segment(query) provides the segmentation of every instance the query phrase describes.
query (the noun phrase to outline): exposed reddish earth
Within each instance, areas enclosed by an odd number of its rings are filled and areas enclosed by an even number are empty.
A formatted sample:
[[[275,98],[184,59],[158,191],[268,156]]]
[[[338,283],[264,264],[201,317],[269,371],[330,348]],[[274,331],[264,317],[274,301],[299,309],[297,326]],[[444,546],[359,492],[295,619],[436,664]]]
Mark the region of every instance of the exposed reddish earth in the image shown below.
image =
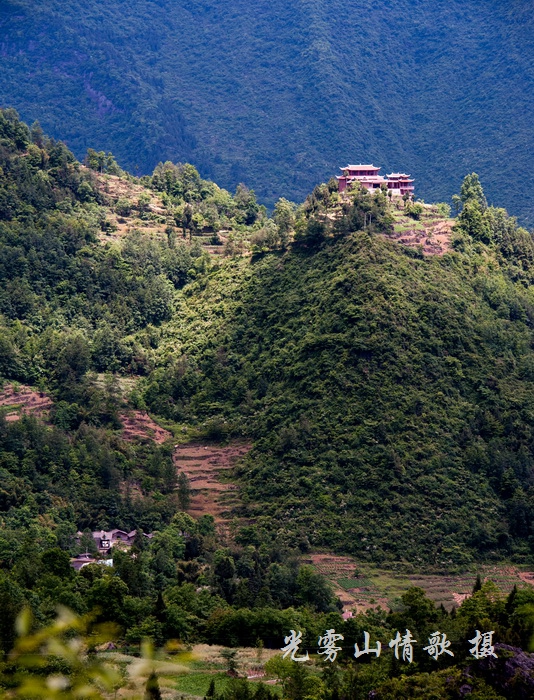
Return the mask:
[[[411,586],[421,587],[436,606],[442,604],[449,610],[460,605],[465,599],[471,596],[477,573],[473,571],[455,575],[433,574],[405,574],[372,566],[364,565],[363,570],[359,569],[357,560],[351,557],[324,553],[316,553],[306,557],[304,561],[313,565],[317,571],[330,580],[338,597],[343,605],[344,611],[352,610],[361,612],[379,605],[386,609],[395,605],[399,597]],[[514,566],[503,564],[479,566],[478,572],[483,582],[493,581],[503,596],[509,594],[513,587],[524,588],[534,584],[534,572],[521,571]]]
[[[122,436],[124,440],[132,441],[139,439],[149,439],[159,444],[161,444],[171,437],[171,433],[160,426],[144,411],[132,410],[127,413],[120,414],[119,418],[123,426]]]
[[[441,220],[434,222],[430,222],[424,221],[424,230],[414,227],[401,231],[397,231],[385,237],[395,240],[404,245],[410,247],[421,247],[422,251],[424,255],[442,255],[451,249],[450,241],[451,237],[453,222],[452,220]]]
[[[11,422],[18,421],[23,414],[30,415],[34,415],[42,419],[46,417],[53,402],[50,398],[43,393],[33,390],[30,386],[22,385],[15,387],[12,385],[6,385],[0,393],[0,408],[13,407],[5,415],[6,421]]]
[[[176,446],[174,454],[174,461],[178,471],[183,471],[190,481],[191,495],[189,513],[196,517],[208,514],[213,516],[221,531],[226,530],[228,520],[227,513],[238,501],[235,485],[225,480],[225,473],[232,469],[248,452],[252,448],[249,443],[235,442],[227,446],[216,446],[191,443]]]
[[[352,557],[320,553],[315,553],[305,560],[313,565],[317,571],[330,580],[333,585],[335,594],[342,604],[344,612],[351,611],[362,612],[378,605],[387,608],[387,598],[383,596],[364,578],[360,581],[355,576],[356,562]],[[338,580],[354,580],[355,587],[347,589],[339,585]],[[369,599],[369,592],[373,596]]]

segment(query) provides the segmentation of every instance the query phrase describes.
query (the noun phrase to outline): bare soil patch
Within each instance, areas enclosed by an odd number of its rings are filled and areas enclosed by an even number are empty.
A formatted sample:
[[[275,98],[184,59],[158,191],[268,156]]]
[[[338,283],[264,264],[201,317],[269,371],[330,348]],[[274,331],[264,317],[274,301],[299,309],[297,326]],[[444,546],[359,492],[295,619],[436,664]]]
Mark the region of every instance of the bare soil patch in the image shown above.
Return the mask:
[[[240,442],[235,442],[225,446],[220,446],[196,443],[189,443],[176,446],[174,453],[174,461],[178,470],[183,472],[189,480],[191,489],[191,497],[189,513],[195,517],[208,514],[213,516],[221,531],[226,531],[229,518],[229,511],[239,503],[236,485],[229,481],[227,472],[233,468],[248,452],[251,448],[250,443]]]
[[[368,577],[357,572],[357,563],[352,557],[317,553],[304,560],[310,563],[333,584],[335,594],[342,604],[344,612],[351,611],[362,612],[378,605],[387,607],[387,597],[382,594],[375,584],[370,581]]]
[[[102,243],[113,242],[118,242],[134,229],[142,231],[146,235],[157,238],[164,238],[166,227],[170,220],[166,209],[160,197],[153,191],[119,176],[97,173],[93,172],[100,190],[106,197],[110,205],[107,215],[107,221],[111,224],[112,230],[101,232],[99,238]],[[131,210],[129,214],[117,214],[114,209],[115,205],[119,199],[124,199],[129,201],[131,205]],[[143,213],[139,210],[138,201],[143,194],[149,200]]]
[[[471,595],[478,572],[483,582],[490,580],[494,582],[503,595],[508,595],[515,584],[519,589],[534,585],[534,572],[522,571],[511,565],[502,565],[481,566],[476,570],[456,575],[422,574],[406,574],[371,566],[364,564],[359,566],[357,560],[348,556],[342,556],[325,553],[316,553],[303,560],[310,563],[322,574],[332,582],[336,594],[342,603],[345,611],[352,610],[361,612],[379,605],[384,608],[395,607],[395,601],[411,586],[417,586],[424,589],[428,597],[438,606],[442,604],[448,610],[458,606]]]
[[[44,419],[48,417],[48,412],[53,403],[51,399],[46,394],[37,391],[26,385],[20,385],[20,386],[9,384],[0,392],[0,408],[13,407],[5,415],[6,421],[11,422],[19,420],[22,415],[34,415],[40,419]]]
[[[421,249],[423,254],[427,256],[436,255],[442,255],[451,250],[451,240],[452,228],[454,221],[449,219],[427,218],[420,221],[415,221],[409,217],[397,216],[395,228],[394,232],[384,237],[394,240],[406,246]]]
[[[171,433],[160,426],[149,416],[147,412],[138,410],[132,410],[127,413],[120,414],[119,419],[123,425],[122,438],[128,441],[133,441],[141,439],[148,439],[161,444],[171,437]]]

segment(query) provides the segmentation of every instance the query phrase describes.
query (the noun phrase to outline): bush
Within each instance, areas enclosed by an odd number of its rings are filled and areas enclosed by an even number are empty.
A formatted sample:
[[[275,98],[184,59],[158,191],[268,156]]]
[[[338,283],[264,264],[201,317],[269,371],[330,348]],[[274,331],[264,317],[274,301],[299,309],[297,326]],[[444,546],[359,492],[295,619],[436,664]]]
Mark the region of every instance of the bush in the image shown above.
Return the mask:
[[[131,214],[132,206],[131,202],[126,198],[119,198],[115,205],[115,212],[120,216],[128,216]]]

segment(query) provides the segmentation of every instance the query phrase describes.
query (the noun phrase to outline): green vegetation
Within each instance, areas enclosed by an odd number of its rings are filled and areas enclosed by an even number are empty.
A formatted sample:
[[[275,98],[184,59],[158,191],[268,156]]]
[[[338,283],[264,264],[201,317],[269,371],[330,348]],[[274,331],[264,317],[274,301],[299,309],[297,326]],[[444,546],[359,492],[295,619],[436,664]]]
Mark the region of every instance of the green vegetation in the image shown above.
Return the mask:
[[[434,607],[419,588],[410,588],[402,597],[398,610],[388,614],[378,609],[343,622],[337,614],[316,620],[311,616],[299,621],[303,635],[300,652],[309,651],[308,663],[299,663],[274,655],[263,666],[267,678],[277,678],[281,687],[276,688],[215,672],[189,672],[188,664],[157,659],[145,643],[143,662],[133,662],[126,674],[123,659],[114,654],[95,655],[95,647],[104,640],[112,638],[114,629],[64,613],[55,624],[30,635],[28,614],[19,617],[17,638],[8,662],[0,664],[0,692],[10,689],[9,697],[27,697],[29,693],[42,698],[53,698],[59,687],[71,697],[78,697],[84,687],[86,695],[100,699],[102,690],[118,690],[138,679],[134,687],[159,689],[158,675],[165,676],[165,686],[169,688],[169,676],[175,675],[175,688],[183,694],[226,700],[272,700],[280,695],[288,700],[306,697],[318,700],[331,700],[333,695],[342,699],[366,700],[370,697],[391,698],[458,698],[466,695],[481,700],[527,700],[531,697],[532,677],[529,671],[531,659],[516,647],[527,646],[534,630],[534,596],[532,591],[514,591],[505,599],[500,597],[492,583],[484,583],[453,615]],[[320,657],[317,639],[325,634],[325,624],[338,633],[338,652],[333,663]],[[474,629],[493,630],[490,642],[495,658],[474,658],[472,653]],[[411,662],[404,658],[402,648],[396,659],[389,642],[398,636],[399,630],[409,632],[412,643]],[[355,661],[354,648],[363,649],[364,632],[369,634],[371,650],[380,641],[382,648],[379,657],[364,654]],[[427,649],[437,629],[442,643],[441,653]],[[222,658],[235,657],[235,650],[222,649],[219,653]],[[35,666],[35,652],[39,652],[40,663]],[[142,693],[133,691],[132,697],[139,697]]]
[[[120,438],[121,412],[129,407],[116,373],[138,376],[152,371],[164,323],[177,309],[179,289],[191,279],[207,275],[213,263],[200,246],[148,239],[135,230],[118,244],[101,243],[98,234],[109,213],[109,203],[90,170],[82,169],[67,148],[22,124],[13,109],[0,111],[0,283],[1,373],[5,379],[37,384],[54,398],[49,425],[30,415],[11,423],[0,414],[0,514],[0,574],[6,630],[1,643],[6,651],[12,639],[14,615],[27,604],[41,622],[48,620],[59,603],[82,614],[104,605],[99,617],[118,623],[127,642],[136,644],[147,634],[161,642],[164,638],[232,640],[232,624],[254,645],[263,624],[279,637],[293,618],[292,612],[279,616],[278,609],[304,605],[325,612],[337,609],[330,588],[319,575],[299,563],[293,542],[245,539],[227,549],[218,546],[212,517],[195,521],[178,511],[187,504],[188,486],[184,475],[177,476],[169,445],[125,441]],[[211,207],[213,197],[223,197],[232,224],[241,216],[244,233],[248,223],[264,216],[252,193],[241,187],[235,199],[214,185],[200,180],[194,168],[162,166],[149,184],[160,189],[159,173],[165,172],[170,207],[190,202],[194,217],[199,206]],[[90,530],[115,528],[140,531],[130,554],[114,551],[114,570],[95,565],[74,573],[68,556],[95,548]],[[265,621],[258,613],[239,618],[238,609],[255,603],[267,609]],[[141,393],[133,389],[130,401],[139,408],[145,406]],[[206,586],[204,594],[195,595],[196,586]],[[149,542],[141,533],[155,533]]]
[[[533,590],[513,590],[505,600],[493,584],[480,581],[473,596],[451,613],[434,605],[419,588],[409,588],[388,611],[378,608],[343,622],[332,587],[302,556],[317,545],[389,567],[448,571],[508,555],[514,562],[533,563],[534,509],[532,420],[534,243],[531,235],[503,210],[488,207],[477,175],[471,173],[462,184],[451,251],[438,257],[392,242],[396,224],[415,206],[357,188],[341,198],[333,181],[316,187],[300,207],[280,199],[271,219],[244,185],[233,196],[201,178],[192,166],[164,163],[142,181],[110,172],[116,168],[110,154],[89,153],[89,167],[82,167],[65,146],[22,124],[13,110],[0,110],[0,369],[3,382],[32,384],[53,400],[49,417],[0,418],[0,688],[23,697],[33,686],[40,698],[60,692],[48,676],[64,675],[74,697],[78,681],[100,692],[90,635],[111,622],[119,644],[138,649],[147,636],[160,648],[169,641],[278,649],[290,629],[303,631],[303,645],[311,651],[328,628],[344,635],[343,651],[350,651],[366,631],[386,645],[397,630],[409,629],[420,642],[438,626],[459,647],[458,655],[435,664],[420,649],[408,671],[385,654],[374,664],[345,662],[327,669],[315,660],[309,667],[269,661],[287,700],[364,700],[372,690],[385,698],[459,693],[468,676],[479,698],[512,697],[506,662],[494,673],[472,670],[466,642],[476,629],[495,631],[495,640],[528,650],[534,630]],[[224,441],[236,436],[254,440],[253,449],[231,477],[240,485],[241,503],[223,543],[210,514],[194,519],[185,513],[190,486],[172,463],[172,444],[122,438],[121,414],[133,406],[161,417],[178,435]],[[92,563],[76,573],[69,557],[95,547],[90,531],[114,527],[139,530],[131,549],[113,549],[113,567]],[[152,239],[135,229],[108,243],[103,235],[117,209],[154,217],[153,193],[162,198],[166,236]],[[271,690],[239,679],[205,693],[218,700],[271,700]],[[32,612],[36,637],[27,644],[16,637],[15,619],[25,607]],[[191,233],[228,234],[223,255],[210,255]],[[114,199],[106,193],[103,169],[138,194],[136,203],[116,189]],[[85,617],[50,628],[59,604]],[[158,697],[161,690],[154,667],[143,682],[147,697]],[[35,670],[19,650],[38,651],[45,665]],[[420,225],[438,217],[437,207],[419,206]],[[363,581],[353,567],[338,582],[344,587]],[[65,637],[81,635],[62,666]],[[384,586],[398,594],[397,579],[384,573]],[[236,673],[235,653],[224,653],[229,672]],[[205,679],[184,682],[204,692]],[[107,684],[117,691],[122,671]],[[525,660],[515,648],[514,664]]]
[[[418,193],[429,201],[449,201],[452,182],[459,182],[468,167],[475,167],[486,184],[490,201],[513,211],[532,226],[534,193],[528,183],[534,144],[530,122],[533,105],[531,65],[533,17],[528,3],[466,0],[434,3],[430,11],[424,0],[377,1],[371,8],[364,0],[298,3],[277,1],[258,6],[242,0],[222,4],[215,0],[107,2],[105,6],[95,0],[51,0],[37,5],[29,0],[11,0],[2,4],[0,23],[3,43],[0,102],[15,106],[29,123],[38,118],[47,132],[65,140],[81,160],[90,145],[99,153],[113,151],[121,165],[137,175],[151,173],[160,159],[194,163],[203,175],[234,191],[239,182],[246,182],[271,207],[281,195],[300,202],[316,183],[336,174],[347,161],[374,161],[388,172],[402,170],[414,174]]]
[[[255,518],[256,525],[297,533],[304,542],[382,562],[408,560],[444,568],[468,563],[473,556],[516,555],[521,561],[531,556],[533,442],[529,428],[532,388],[532,238],[501,210],[488,209],[483,216],[495,222],[482,242],[466,224],[471,200],[466,201],[453,242],[458,252],[422,259],[415,249],[401,248],[373,234],[392,227],[386,195],[356,193],[352,204],[346,203],[336,219],[326,186],[323,200],[314,193],[303,206],[304,217],[296,222],[295,244],[289,252],[230,263],[188,287],[180,302],[180,315],[187,323],[169,322],[160,351],[161,363],[146,380],[145,400],[154,412],[177,421],[218,422],[230,433],[255,436],[254,448],[240,472],[244,505],[240,515]]]

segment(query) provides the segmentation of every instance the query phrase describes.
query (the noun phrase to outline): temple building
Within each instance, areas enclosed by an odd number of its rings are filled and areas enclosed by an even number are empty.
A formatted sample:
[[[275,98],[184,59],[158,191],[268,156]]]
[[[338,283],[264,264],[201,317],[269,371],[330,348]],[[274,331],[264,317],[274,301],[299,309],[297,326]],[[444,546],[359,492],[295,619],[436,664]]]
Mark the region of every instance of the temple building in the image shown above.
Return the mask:
[[[378,175],[380,168],[373,165],[347,165],[346,167],[340,168],[342,172],[342,176],[337,176],[339,191],[342,192],[355,182],[359,182],[364,187],[368,190],[379,189],[382,185],[386,185],[388,190],[391,190],[392,195],[402,196],[406,194],[413,195],[414,188],[413,181],[407,173],[392,173],[385,176]]]

